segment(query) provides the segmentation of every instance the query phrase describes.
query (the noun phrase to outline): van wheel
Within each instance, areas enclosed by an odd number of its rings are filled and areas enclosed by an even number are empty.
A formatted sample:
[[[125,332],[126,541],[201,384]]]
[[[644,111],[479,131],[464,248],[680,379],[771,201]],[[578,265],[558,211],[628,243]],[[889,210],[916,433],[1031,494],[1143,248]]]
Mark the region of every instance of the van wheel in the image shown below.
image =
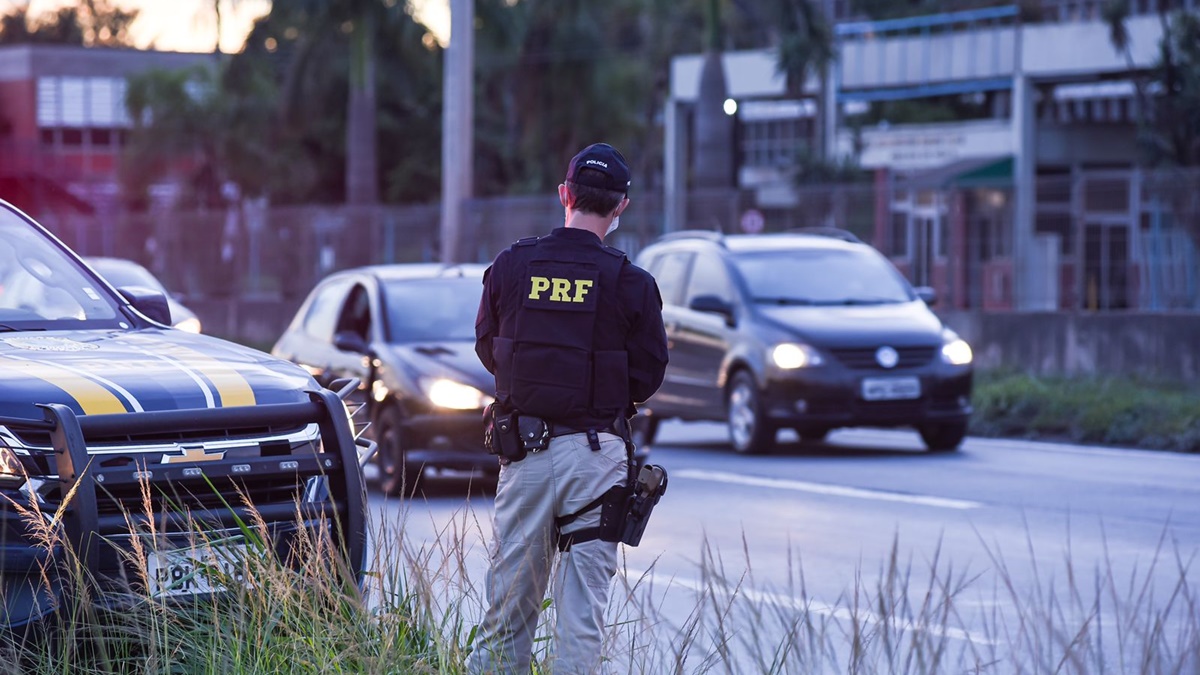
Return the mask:
[[[757,454],[767,452],[773,447],[777,429],[763,416],[759,394],[753,377],[747,371],[738,371],[731,380],[727,396],[727,415],[731,444],[735,451],[742,454]]]
[[[377,460],[380,476],[380,487],[387,496],[403,496],[414,492],[420,472],[418,468],[410,467],[406,459],[406,451],[402,425],[403,415],[397,406],[389,405],[381,411],[375,422],[375,436],[379,445]]]
[[[641,449],[653,443],[656,437],[661,418],[639,414],[632,418],[630,424],[631,438],[635,447]]]
[[[918,430],[924,443],[930,452],[951,452],[957,450],[967,433],[967,423],[930,424],[921,426]]]

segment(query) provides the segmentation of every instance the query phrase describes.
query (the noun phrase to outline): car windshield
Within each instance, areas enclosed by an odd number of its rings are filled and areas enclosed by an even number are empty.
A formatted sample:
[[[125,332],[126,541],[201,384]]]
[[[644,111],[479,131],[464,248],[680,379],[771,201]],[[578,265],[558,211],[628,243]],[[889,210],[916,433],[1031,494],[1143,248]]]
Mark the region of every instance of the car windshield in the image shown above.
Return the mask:
[[[792,249],[741,253],[734,257],[736,266],[746,282],[751,298],[757,303],[787,305],[859,305],[910,302],[914,297],[908,284],[886,260],[872,251],[828,249]]]
[[[385,281],[383,287],[390,341],[395,343],[462,340],[475,340],[474,325],[482,290],[481,280],[476,276],[447,278]]]
[[[86,274],[83,268],[37,229],[8,208],[0,206],[0,331],[76,328],[86,326],[115,326],[119,315],[116,302]]]

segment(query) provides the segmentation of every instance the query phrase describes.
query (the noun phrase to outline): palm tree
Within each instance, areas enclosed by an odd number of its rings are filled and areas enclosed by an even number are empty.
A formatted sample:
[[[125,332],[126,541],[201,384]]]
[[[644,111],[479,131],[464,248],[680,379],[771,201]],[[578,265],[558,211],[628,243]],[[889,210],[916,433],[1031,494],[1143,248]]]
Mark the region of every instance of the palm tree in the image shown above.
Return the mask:
[[[695,110],[693,144],[695,149],[693,167],[693,182],[695,187],[703,189],[732,188],[734,175],[734,119],[724,112],[724,103],[727,98],[727,89],[721,48],[722,36],[719,0],[708,0],[708,42],[701,71],[698,95]]]
[[[774,30],[778,53],[778,68],[786,77],[788,91],[794,96],[801,97],[809,76],[813,71],[817,72],[821,82],[817,96],[818,123],[816,148],[823,149],[822,141],[827,125],[833,124],[834,120],[826,119],[824,100],[829,69],[836,57],[832,32],[826,19],[811,0],[768,0],[767,13]],[[819,151],[814,155],[827,161],[831,159]]]
[[[376,204],[379,200],[378,157],[376,147],[377,132],[375,35],[378,24],[385,14],[397,6],[396,0],[296,0],[288,3],[290,9],[297,9],[310,15],[318,25],[331,26],[347,35],[350,41],[349,88],[346,107],[345,168],[345,191],[347,204]]]

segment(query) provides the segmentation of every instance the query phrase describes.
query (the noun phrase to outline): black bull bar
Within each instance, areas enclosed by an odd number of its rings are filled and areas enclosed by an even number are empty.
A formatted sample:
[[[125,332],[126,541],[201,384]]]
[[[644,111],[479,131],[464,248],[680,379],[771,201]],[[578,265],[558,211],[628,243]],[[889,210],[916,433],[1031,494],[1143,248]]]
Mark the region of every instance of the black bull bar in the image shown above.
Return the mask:
[[[62,525],[66,541],[73,546],[84,568],[94,575],[98,573],[99,547],[104,536],[129,532],[125,516],[100,516],[97,490],[131,485],[148,480],[153,484],[195,479],[198,466],[204,477],[215,483],[220,478],[279,475],[282,481],[322,476],[327,478],[328,500],[304,505],[305,512],[330,519],[335,541],[361,582],[367,544],[366,501],[359,451],[342,398],[353,386],[338,393],[329,390],[309,391],[310,401],[240,407],[77,416],[70,407],[60,404],[41,404],[44,420],[0,417],[0,425],[49,432],[64,500],[73,491],[64,511]],[[266,427],[297,427],[317,423],[321,441],[316,450],[259,457],[241,457],[196,463],[148,464],[136,462],[122,466],[103,466],[87,449],[87,439],[131,435],[217,431]],[[210,523],[249,522],[250,508],[239,503],[234,494],[226,506],[187,513],[189,521]],[[266,506],[258,512],[268,523],[296,517],[296,504]],[[372,448],[372,444],[362,440],[364,447]]]

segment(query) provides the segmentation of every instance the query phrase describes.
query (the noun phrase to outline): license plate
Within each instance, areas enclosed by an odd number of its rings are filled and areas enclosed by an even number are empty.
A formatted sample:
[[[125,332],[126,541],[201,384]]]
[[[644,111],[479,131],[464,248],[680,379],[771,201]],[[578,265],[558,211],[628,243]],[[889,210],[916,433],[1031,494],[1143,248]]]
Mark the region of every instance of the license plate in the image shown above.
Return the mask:
[[[893,378],[865,378],[862,382],[862,399],[869,401],[898,400],[907,400],[919,398],[921,394],[920,380],[916,377],[895,377]]]
[[[226,590],[228,584],[244,585],[246,581],[245,560],[246,551],[243,545],[214,545],[208,547],[152,552],[147,557],[147,574],[150,593],[154,596],[175,596],[211,593]]]

